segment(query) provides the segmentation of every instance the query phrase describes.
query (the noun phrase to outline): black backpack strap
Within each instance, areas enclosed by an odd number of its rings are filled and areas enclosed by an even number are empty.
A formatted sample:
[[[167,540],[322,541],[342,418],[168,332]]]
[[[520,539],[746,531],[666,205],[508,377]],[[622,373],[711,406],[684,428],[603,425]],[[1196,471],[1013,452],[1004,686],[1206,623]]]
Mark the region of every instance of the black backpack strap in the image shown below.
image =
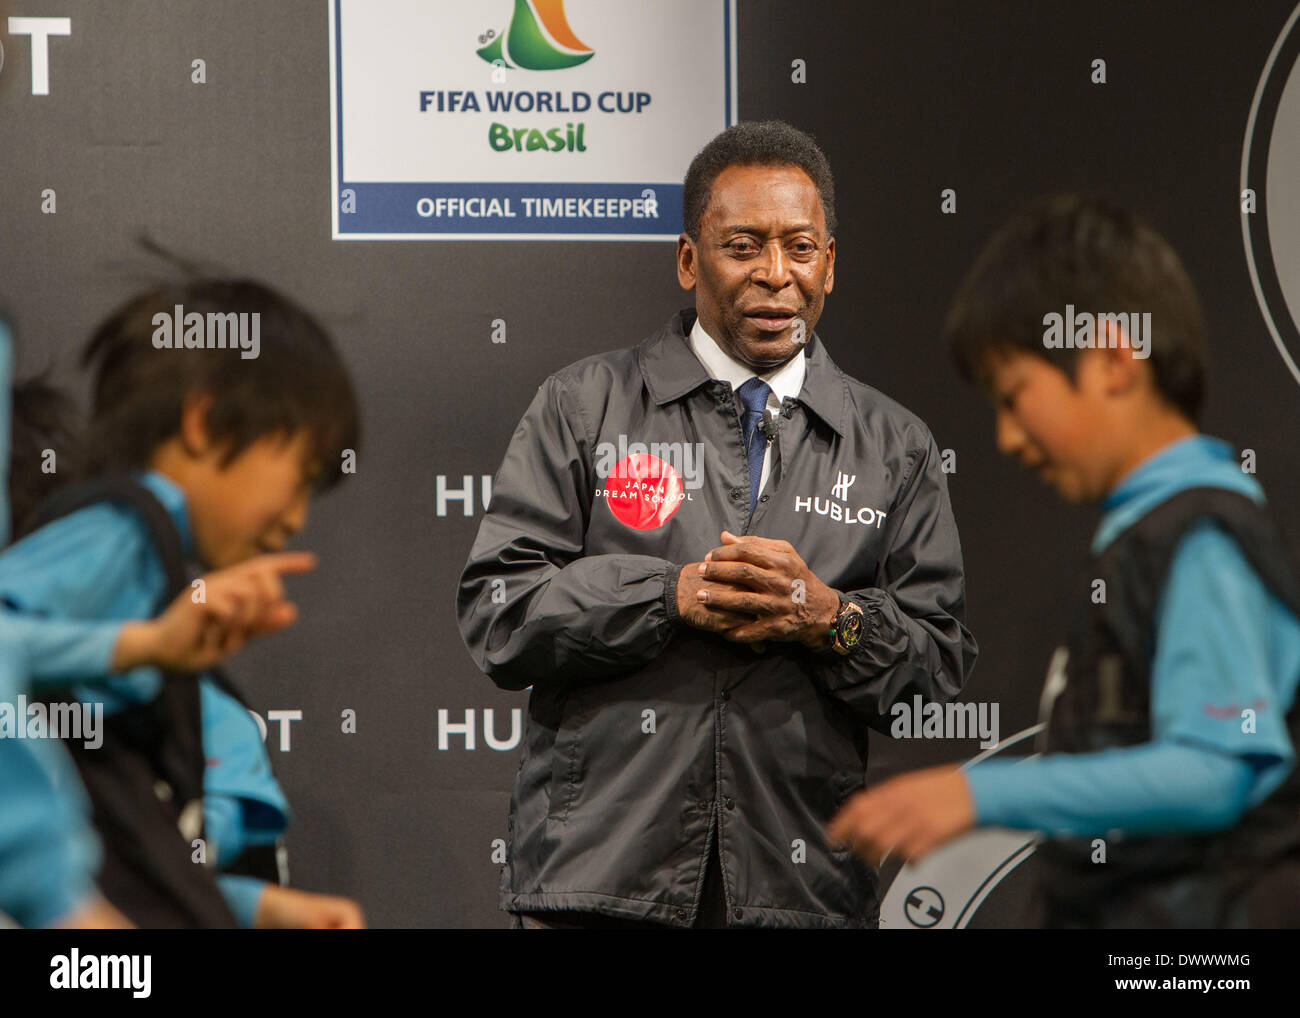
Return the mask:
[[[202,796],[205,765],[198,675],[166,672],[159,695],[150,702],[133,705],[105,717],[103,744],[93,751],[74,739],[64,743],[77,766],[93,808],[93,820],[103,843],[104,859],[98,880],[104,895],[140,927],[233,927],[237,924],[207,867],[193,860],[191,840],[202,835]],[[140,517],[161,560],[166,580],[152,614],[159,614],[188,584],[181,535],[166,508],[152,492],[128,475],[111,475],[70,486],[55,493],[38,508],[32,530],[86,507],[105,502],[129,506]]]

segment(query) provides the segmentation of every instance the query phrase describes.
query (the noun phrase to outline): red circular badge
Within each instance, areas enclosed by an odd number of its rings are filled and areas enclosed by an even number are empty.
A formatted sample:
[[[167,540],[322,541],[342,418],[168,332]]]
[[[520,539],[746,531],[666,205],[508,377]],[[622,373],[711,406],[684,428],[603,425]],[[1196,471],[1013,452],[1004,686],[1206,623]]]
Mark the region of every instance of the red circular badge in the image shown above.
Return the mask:
[[[605,497],[612,513],[623,524],[638,529],[652,529],[662,526],[675,512],[685,498],[684,486],[677,470],[669,463],[646,453],[634,453],[621,460],[605,480]]]

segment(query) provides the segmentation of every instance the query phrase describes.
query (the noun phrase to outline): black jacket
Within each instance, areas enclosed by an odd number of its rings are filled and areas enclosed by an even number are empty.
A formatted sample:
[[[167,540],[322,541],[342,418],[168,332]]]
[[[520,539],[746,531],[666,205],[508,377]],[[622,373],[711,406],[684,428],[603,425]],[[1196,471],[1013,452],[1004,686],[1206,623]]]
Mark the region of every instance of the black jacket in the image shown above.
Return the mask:
[[[890,705],[915,694],[943,703],[958,695],[975,659],[976,645],[965,625],[962,558],[936,443],[921,420],[888,398],[838,371],[814,332],[800,396],[783,404],[770,477],[750,519],[748,473],[737,401],[727,383],[710,379],[687,343],[696,312],[688,308],[638,347],[588,357],[546,378],[514,434],[460,581],[457,608],[461,632],[476,663],[502,689],[532,688],[521,762],[512,798],[500,906],[515,911],[574,909],[682,925],[693,922],[710,841],[717,837],[731,923],[742,926],[874,927],[878,910],[877,874],[846,851],[831,851],[822,832],[839,805],[864,783],[869,727],[888,733]],[[768,643],[763,652],[684,625],[676,616],[676,581],[680,568],[718,545],[722,529],[788,540],[821,581],[859,601],[868,614],[863,644],[850,658],[796,644]],[[639,453],[634,442],[677,467],[678,481],[619,480],[612,461]]]

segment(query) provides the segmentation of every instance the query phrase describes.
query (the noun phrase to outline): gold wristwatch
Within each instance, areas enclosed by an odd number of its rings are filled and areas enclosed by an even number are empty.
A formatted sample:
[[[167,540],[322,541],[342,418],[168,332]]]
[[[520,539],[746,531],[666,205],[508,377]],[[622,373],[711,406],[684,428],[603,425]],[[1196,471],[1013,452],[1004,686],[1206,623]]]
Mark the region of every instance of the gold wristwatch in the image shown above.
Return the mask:
[[[831,648],[841,655],[849,655],[859,644],[862,637],[865,624],[865,614],[862,608],[855,602],[848,600],[840,596],[840,608],[830,626]]]

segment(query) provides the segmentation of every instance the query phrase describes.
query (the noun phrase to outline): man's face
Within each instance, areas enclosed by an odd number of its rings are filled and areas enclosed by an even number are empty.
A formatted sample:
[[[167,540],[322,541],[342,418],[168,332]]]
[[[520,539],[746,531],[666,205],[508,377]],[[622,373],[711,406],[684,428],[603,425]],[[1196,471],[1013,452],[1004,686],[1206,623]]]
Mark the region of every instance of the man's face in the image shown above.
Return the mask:
[[[729,166],[715,178],[701,222],[698,244],[683,234],[678,240],[678,276],[683,289],[695,290],[700,324],[731,357],[759,374],[779,366],[804,349],[822,312],[824,298],[833,288],[834,240],[826,235],[825,217],[815,185],[805,172],[794,166]]]
[[[1102,364],[1095,351],[1081,351],[1074,383],[1063,370],[1041,357],[1010,348],[992,357],[987,365],[987,388],[995,406],[997,447],[1002,454],[1015,457],[1070,502],[1099,499],[1107,493],[1110,478],[1105,442],[1097,425],[1102,419]]]

